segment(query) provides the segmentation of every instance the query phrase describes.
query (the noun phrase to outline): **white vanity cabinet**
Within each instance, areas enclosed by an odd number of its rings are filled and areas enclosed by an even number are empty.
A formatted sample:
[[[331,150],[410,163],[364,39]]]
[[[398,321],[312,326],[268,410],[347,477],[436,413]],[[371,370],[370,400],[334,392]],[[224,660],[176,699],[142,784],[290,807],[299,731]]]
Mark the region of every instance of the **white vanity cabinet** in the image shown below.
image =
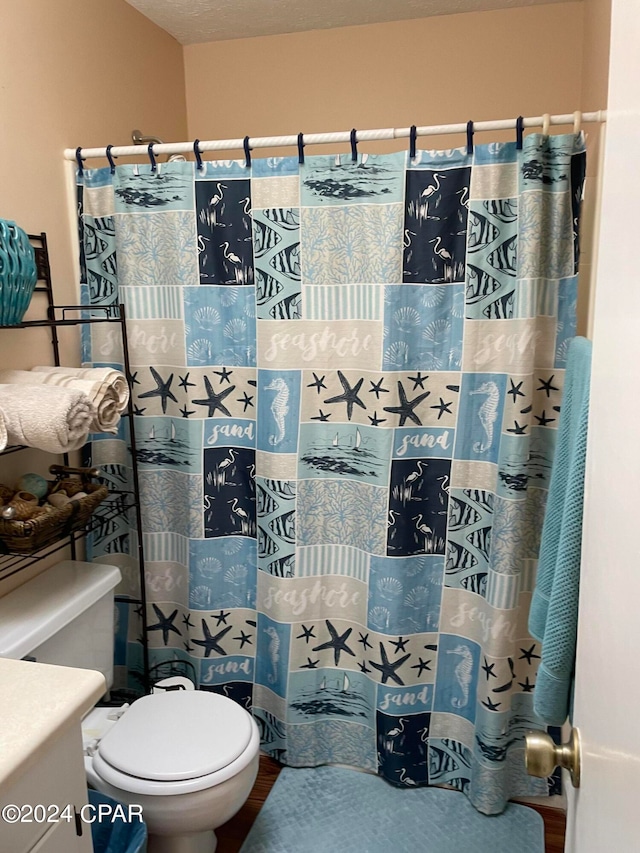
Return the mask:
[[[22,820],[10,823],[0,817],[0,852],[5,853],[92,853],[91,826],[80,819],[80,810],[88,803],[80,721],[85,714],[105,692],[105,679],[99,672],[20,661],[0,659],[0,810],[12,805],[20,808]],[[55,820],[59,813],[64,819]]]

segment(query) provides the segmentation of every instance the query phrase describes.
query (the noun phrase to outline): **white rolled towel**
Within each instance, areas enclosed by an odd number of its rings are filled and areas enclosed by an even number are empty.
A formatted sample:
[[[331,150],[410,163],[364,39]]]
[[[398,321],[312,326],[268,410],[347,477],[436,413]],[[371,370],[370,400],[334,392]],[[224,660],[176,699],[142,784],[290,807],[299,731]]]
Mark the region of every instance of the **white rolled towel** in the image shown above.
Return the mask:
[[[0,452],[4,450],[7,446],[8,442],[8,438],[7,429],[5,421],[4,412],[0,411]]]
[[[123,374],[109,368],[94,369],[43,367],[37,367],[30,371],[14,370],[0,370],[0,383],[13,384],[38,384],[77,389],[85,393],[96,409],[96,416],[89,432],[104,432],[116,435],[121,413],[127,407],[129,391]],[[120,377],[124,386],[124,392],[120,387]],[[83,374],[78,377],[77,370]]]
[[[127,409],[130,393],[128,384],[124,373],[113,368],[71,367],[37,366],[32,368],[32,372],[60,374],[72,376],[78,379],[101,383],[103,388],[109,387],[117,400],[117,410],[120,414]]]
[[[52,453],[63,453],[78,449],[85,443],[96,414],[95,406],[83,392],[75,389],[38,385],[20,386],[13,384],[0,384],[0,410],[4,417],[8,444],[22,444]]]

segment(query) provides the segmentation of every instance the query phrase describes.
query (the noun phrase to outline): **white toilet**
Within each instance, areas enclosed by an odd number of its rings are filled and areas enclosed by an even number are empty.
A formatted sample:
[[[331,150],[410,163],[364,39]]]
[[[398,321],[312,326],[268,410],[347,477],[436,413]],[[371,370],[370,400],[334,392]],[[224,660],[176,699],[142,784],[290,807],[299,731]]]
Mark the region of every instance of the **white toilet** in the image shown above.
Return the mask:
[[[141,805],[149,833],[148,853],[213,853],[216,846],[215,829],[229,819],[244,805],[256,779],[259,757],[259,731],[252,717],[240,705],[221,695],[198,690],[181,690],[147,695],[122,708],[96,708],[83,719],[86,775],[92,787],[122,802]],[[54,566],[0,600],[0,657],[35,659],[39,662],[102,670],[110,688],[113,681],[113,591],[120,579],[120,571],[113,566],[67,561]]]

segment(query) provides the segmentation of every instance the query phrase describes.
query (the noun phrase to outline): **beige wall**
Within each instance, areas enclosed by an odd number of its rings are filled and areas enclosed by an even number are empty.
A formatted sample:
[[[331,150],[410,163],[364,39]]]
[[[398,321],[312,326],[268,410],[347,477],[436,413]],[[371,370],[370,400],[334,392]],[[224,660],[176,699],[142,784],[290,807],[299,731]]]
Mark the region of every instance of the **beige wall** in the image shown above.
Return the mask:
[[[176,41],[121,0],[0,0],[0,217],[15,221],[27,231],[48,233],[56,298],[59,303],[76,303],[76,259],[71,247],[62,154],[64,147],[130,144],[133,127],[169,140],[185,139],[187,129],[182,48]],[[46,332],[0,331],[0,366],[30,366],[52,358]],[[27,470],[45,471],[55,459],[40,452],[24,452],[0,458],[0,481],[13,482],[18,474]],[[66,334],[66,357],[72,363],[78,359],[77,338]],[[0,585],[0,595],[29,575],[22,573]]]
[[[189,138],[211,139],[312,132],[442,123],[572,111],[580,107],[582,60],[582,3],[575,2],[491,12],[471,13],[399,22],[185,46],[185,57]],[[460,138],[433,137],[425,147],[445,147],[462,144]],[[396,150],[404,143],[368,144],[364,150]]]
[[[70,248],[62,153],[65,147],[131,144],[131,130],[136,127],[170,141],[184,138],[187,130],[182,48],[175,40],[121,0],[0,0],[0,217],[16,221],[24,230],[48,232],[58,302],[73,300],[76,263]],[[0,360],[8,358],[5,333],[0,336]]]
[[[584,0],[584,43],[582,73],[581,109],[585,111],[606,109],[608,96],[609,51],[611,19],[611,0]],[[598,208],[598,175],[600,148],[600,128],[592,127],[587,139],[587,175],[582,225],[582,248],[580,290],[578,305],[579,333],[588,334],[590,330],[589,313],[595,286],[593,276],[595,265],[594,247],[596,236],[595,214]]]

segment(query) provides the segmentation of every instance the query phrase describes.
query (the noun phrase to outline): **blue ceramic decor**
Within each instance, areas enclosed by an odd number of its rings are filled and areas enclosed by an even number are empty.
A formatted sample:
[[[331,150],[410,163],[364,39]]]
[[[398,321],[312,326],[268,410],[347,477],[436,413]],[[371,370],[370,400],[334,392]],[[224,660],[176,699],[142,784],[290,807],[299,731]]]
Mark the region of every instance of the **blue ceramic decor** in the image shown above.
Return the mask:
[[[25,232],[13,222],[0,219],[0,325],[18,325],[22,320],[30,302],[37,279],[37,271],[34,251]]]

